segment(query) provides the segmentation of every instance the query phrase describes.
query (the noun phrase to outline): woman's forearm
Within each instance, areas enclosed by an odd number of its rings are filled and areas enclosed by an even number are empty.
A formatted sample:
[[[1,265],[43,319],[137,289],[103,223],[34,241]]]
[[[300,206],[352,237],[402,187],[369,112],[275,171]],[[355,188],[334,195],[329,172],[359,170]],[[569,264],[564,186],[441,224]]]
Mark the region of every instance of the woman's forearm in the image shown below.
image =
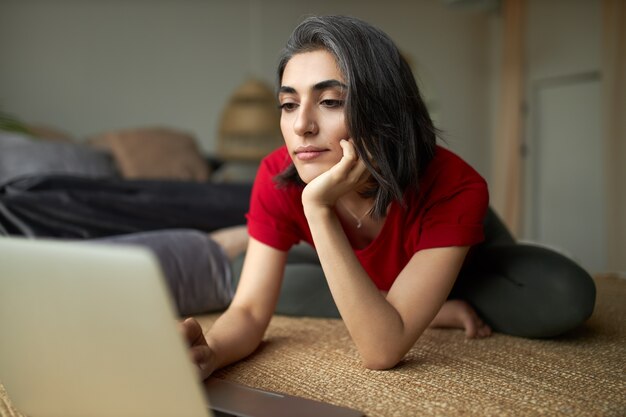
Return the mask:
[[[254,239],[250,238],[243,268],[235,296],[230,306],[214,324],[206,336],[206,340],[214,355],[214,370],[237,361],[251,354],[259,345],[270,321],[279,295],[287,254],[263,244]]]
[[[235,362],[244,358],[251,354],[259,345],[263,337],[267,324],[258,322],[246,309],[235,306],[230,306],[215,322],[206,336],[207,343],[214,354],[212,368],[211,372],[215,370]]]
[[[407,334],[401,315],[385,298],[374,284],[355,256],[348,240],[332,208],[319,207],[307,210],[307,217],[318,254],[331,291],[344,321],[363,359],[365,366],[378,369],[391,367],[397,363],[414,343],[416,336]]]

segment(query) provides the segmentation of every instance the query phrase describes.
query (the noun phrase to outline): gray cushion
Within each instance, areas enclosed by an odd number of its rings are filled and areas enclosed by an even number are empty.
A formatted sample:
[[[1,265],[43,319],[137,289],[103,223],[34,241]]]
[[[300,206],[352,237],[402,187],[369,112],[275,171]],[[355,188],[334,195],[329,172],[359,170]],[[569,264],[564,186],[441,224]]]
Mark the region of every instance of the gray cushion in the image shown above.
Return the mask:
[[[222,310],[228,306],[233,298],[232,273],[228,259],[220,246],[205,233],[199,231],[187,229],[169,229],[129,234],[91,240],[86,242],[106,244],[125,244],[138,245],[151,250],[160,262],[167,285],[178,310],[179,315],[186,316]]]
[[[0,131],[0,184],[6,183],[14,179],[25,176],[46,174],[69,174],[92,177],[113,177],[118,175],[112,158],[108,153],[79,144],[42,141],[20,134]]]

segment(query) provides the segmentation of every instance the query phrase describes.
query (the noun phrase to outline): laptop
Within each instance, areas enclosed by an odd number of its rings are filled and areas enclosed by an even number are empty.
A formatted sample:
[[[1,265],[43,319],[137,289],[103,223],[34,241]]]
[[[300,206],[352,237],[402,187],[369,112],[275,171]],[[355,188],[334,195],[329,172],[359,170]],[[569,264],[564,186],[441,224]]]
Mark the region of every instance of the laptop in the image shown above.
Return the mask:
[[[194,417],[227,416],[256,417],[273,416],[364,416],[360,411],[294,396],[260,390],[212,377],[203,384],[189,358],[186,345],[178,328],[178,318],[157,261],[149,251],[138,247],[5,237],[0,240],[0,379],[14,405],[20,412],[33,417],[157,417],[161,416]]]

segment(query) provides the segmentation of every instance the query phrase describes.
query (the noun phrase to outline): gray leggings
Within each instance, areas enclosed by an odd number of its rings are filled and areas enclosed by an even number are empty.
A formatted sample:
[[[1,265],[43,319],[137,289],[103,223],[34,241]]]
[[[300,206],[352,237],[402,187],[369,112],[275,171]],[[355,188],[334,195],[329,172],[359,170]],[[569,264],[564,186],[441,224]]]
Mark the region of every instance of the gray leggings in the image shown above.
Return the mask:
[[[160,264],[167,285],[178,312],[182,316],[186,316],[224,309],[229,305],[234,293],[232,282],[232,270],[226,255],[221,247],[209,237],[207,233],[189,229],[169,229],[163,230],[142,232],[96,239],[88,241],[97,244],[132,245],[148,248],[155,254]]]
[[[481,318],[496,331],[521,337],[540,338],[552,337],[574,329],[590,317],[594,309],[596,292],[594,281],[586,271],[569,258],[553,250],[540,246],[517,243],[494,212],[490,210],[485,220],[485,242],[474,247],[459,275],[450,297],[468,301],[476,310]]]

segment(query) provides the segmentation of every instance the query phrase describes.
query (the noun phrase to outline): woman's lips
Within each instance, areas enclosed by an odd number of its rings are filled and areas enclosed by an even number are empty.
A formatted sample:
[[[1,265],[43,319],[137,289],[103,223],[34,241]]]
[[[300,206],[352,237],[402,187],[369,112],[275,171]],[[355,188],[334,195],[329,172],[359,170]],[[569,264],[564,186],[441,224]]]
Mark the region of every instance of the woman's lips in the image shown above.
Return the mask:
[[[327,151],[327,149],[320,148],[314,147],[298,147],[294,152],[297,159],[303,161],[309,161],[314,159],[318,157],[323,153]]]

